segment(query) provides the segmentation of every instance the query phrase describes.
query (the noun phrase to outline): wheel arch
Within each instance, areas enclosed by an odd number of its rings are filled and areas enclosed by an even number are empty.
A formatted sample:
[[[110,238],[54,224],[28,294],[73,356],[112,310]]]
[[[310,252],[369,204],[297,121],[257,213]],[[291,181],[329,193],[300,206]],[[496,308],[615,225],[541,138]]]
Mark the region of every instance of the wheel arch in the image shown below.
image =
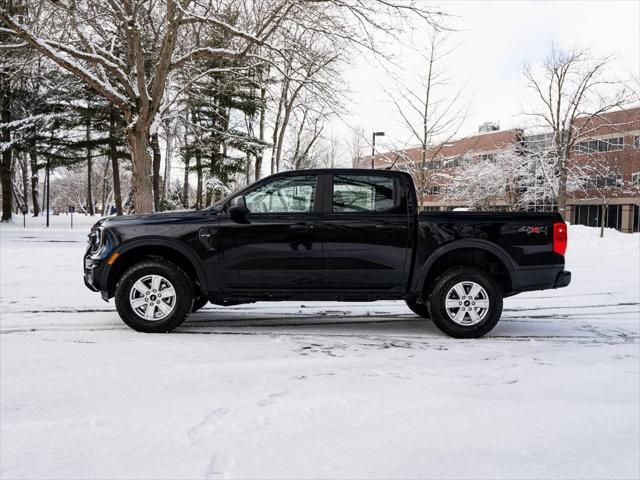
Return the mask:
[[[466,266],[479,268],[485,270],[498,281],[505,295],[511,293],[512,281],[512,273],[517,267],[509,255],[500,247],[490,242],[478,239],[456,241],[440,247],[433,252],[421,268],[419,280],[420,298],[426,301],[425,294],[431,285],[440,274],[449,268],[456,266]]]
[[[179,265],[187,274],[191,280],[195,291],[205,294],[208,289],[207,278],[195,252],[187,246],[177,241],[164,238],[150,238],[146,237],[129,241],[118,246],[111,255],[119,254],[112,265],[107,265],[103,273],[102,284],[106,286],[108,297],[112,297],[117,283],[122,274],[133,265],[144,259],[157,257],[165,259]]]

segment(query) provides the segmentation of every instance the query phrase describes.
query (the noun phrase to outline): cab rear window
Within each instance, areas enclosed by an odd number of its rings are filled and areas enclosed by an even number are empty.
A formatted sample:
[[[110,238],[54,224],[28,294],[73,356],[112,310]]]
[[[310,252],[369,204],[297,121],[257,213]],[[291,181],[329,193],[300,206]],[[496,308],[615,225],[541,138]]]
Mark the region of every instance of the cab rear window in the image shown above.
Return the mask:
[[[394,207],[394,180],[391,176],[375,175],[334,175],[333,180],[333,186],[332,207],[334,213],[356,212],[360,213],[365,212],[380,212],[389,210]]]

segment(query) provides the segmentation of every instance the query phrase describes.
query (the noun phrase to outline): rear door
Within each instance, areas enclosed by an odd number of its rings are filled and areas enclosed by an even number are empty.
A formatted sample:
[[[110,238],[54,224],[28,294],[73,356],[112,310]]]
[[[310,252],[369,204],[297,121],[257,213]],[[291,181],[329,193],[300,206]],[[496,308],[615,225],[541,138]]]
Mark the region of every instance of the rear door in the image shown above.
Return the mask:
[[[324,194],[329,198],[325,203],[324,226],[324,254],[325,288],[332,289],[366,290],[377,289],[404,289],[406,259],[409,243],[409,220],[406,190],[401,178],[391,172],[376,172],[369,173],[335,173],[325,177],[330,183]]]

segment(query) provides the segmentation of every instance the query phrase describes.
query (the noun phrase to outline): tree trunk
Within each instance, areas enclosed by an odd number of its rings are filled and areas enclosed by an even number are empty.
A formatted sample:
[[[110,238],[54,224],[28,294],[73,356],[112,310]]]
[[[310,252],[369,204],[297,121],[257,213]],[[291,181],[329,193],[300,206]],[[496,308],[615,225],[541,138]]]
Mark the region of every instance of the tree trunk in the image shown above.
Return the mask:
[[[561,165],[559,173],[558,196],[557,202],[558,204],[558,213],[566,220],[565,216],[566,214],[566,189],[567,177],[566,166],[564,166],[567,160],[561,159]]]
[[[92,179],[93,167],[92,150],[90,145],[91,139],[91,126],[90,121],[91,120],[87,119],[85,124],[86,132],[86,137],[87,147],[86,151],[87,167],[87,210],[90,216],[95,215],[94,203],[93,194],[93,184]]]
[[[185,149],[184,160],[185,167],[184,168],[183,193],[183,208],[189,208],[189,174],[190,160],[189,153],[187,148],[189,144],[188,133],[189,111],[188,104],[186,109],[185,107],[185,116],[184,145]]]
[[[12,181],[13,191],[13,197],[15,201],[14,204],[14,213],[17,215],[21,213],[21,209],[20,206],[24,204],[25,200],[22,195],[18,188],[19,183],[16,178]],[[16,171],[14,168],[14,174]]]
[[[185,165],[183,185],[183,197],[182,202],[184,208],[189,208],[189,193],[188,195],[189,187],[189,159],[186,155],[184,161]]]
[[[2,153],[2,159],[0,167],[0,182],[2,190],[2,222],[9,221],[12,219],[12,177],[11,173],[12,167],[12,148],[6,148]],[[2,141],[8,144],[11,139],[11,128],[7,126],[11,120],[11,91],[9,73],[5,71],[0,76],[0,112],[1,122],[6,125],[2,129]]]
[[[265,124],[265,112],[266,92],[266,88],[262,87],[260,95],[261,101],[260,111],[259,126],[259,139],[262,144],[264,142]],[[261,147],[260,152],[256,155],[255,170],[255,182],[261,178],[261,174],[264,152],[264,147]]]
[[[30,154],[31,179],[31,192],[33,208],[33,216],[36,217],[40,214],[39,194],[39,175],[38,177],[39,168],[37,162],[37,154],[35,151],[31,151]]]
[[[280,172],[280,167],[282,152],[282,148],[286,131],[290,117],[293,104],[293,100],[289,105],[285,105],[284,116],[281,124],[277,142],[276,150],[275,155],[275,164],[276,172]]]
[[[113,189],[117,215],[123,215],[121,188],[119,172],[119,161],[117,149],[116,126],[116,120],[117,120],[115,107],[111,104],[110,109],[109,140],[109,151],[111,162],[113,181]]]
[[[246,158],[245,179],[245,184],[248,185],[250,184],[251,166],[251,156],[249,152],[247,150],[246,154]]]
[[[29,181],[28,161],[25,154],[22,154],[20,162],[21,164],[21,169],[22,181],[23,193],[22,195],[24,200],[24,204],[28,207],[29,191],[30,188]]]
[[[102,196],[101,200],[102,212],[102,217],[107,215],[108,206],[106,205],[107,201],[108,174],[109,172],[109,162],[106,160],[105,165],[102,188]]]
[[[160,176],[161,156],[158,135],[159,134],[155,133],[151,135],[151,146],[153,154],[153,200],[155,212],[160,210],[160,200],[161,196],[160,187]]]
[[[601,206],[600,222],[601,226],[600,231],[600,237],[603,238],[604,236],[604,230],[606,222],[606,215],[607,211],[605,203],[602,203]]]
[[[165,151],[165,163],[162,196],[163,200],[168,200],[170,187],[171,178],[171,156],[172,134],[169,121],[166,121],[164,125],[166,138]]]
[[[213,152],[210,157],[209,172],[209,178],[213,178],[216,162],[216,154],[220,152],[218,152],[219,147],[217,144]],[[213,198],[213,192],[211,188],[206,188],[205,201],[205,206],[211,205]]]
[[[42,207],[41,211],[45,211],[45,213],[46,213],[47,206],[48,207],[46,203],[47,183],[47,177],[46,173],[49,169],[45,168],[45,178],[43,183],[42,202]]]
[[[271,174],[275,174],[277,170],[276,163],[276,153],[278,144],[280,123],[282,110],[283,106],[285,102],[285,97],[287,93],[289,83],[287,79],[285,79],[281,90],[281,94],[279,100],[273,131],[272,145],[271,160]]]
[[[196,195],[196,199],[195,208],[198,209],[202,209],[203,180],[203,172],[200,153],[196,153],[196,158],[197,183]]]
[[[147,131],[137,125],[127,131],[127,139],[132,161],[132,191],[134,202],[135,213],[149,213],[154,212],[152,172],[152,160],[148,150],[149,145]]]

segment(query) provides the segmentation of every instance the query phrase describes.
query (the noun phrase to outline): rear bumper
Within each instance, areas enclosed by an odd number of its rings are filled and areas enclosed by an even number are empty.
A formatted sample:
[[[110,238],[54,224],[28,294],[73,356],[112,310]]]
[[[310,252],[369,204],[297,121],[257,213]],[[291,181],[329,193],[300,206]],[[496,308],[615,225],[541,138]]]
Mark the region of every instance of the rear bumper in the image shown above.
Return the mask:
[[[571,281],[571,272],[563,270],[563,271],[558,274],[554,288],[561,288],[565,287],[569,285]]]
[[[515,270],[511,272],[512,286],[512,293],[518,293],[526,291],[540,290],[560,288],[568,286],[571,281],[571,272],[564,270],[562,266],[554,266],[552,267],[528,268]]]

